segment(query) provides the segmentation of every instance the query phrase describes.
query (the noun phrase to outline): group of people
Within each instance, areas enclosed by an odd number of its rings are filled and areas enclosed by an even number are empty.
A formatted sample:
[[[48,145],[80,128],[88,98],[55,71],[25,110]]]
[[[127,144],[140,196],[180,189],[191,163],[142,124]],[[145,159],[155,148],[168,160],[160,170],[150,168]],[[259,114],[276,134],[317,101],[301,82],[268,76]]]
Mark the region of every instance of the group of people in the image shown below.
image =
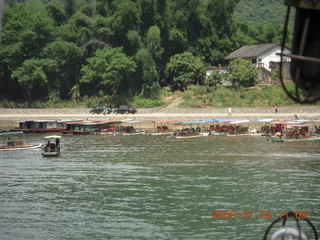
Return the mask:
[[[58,138],[56,138],[55,143],[51,143],[49,140],[48,142],[44,149],[44,152],[59,152],[60,148],[60,139]]]

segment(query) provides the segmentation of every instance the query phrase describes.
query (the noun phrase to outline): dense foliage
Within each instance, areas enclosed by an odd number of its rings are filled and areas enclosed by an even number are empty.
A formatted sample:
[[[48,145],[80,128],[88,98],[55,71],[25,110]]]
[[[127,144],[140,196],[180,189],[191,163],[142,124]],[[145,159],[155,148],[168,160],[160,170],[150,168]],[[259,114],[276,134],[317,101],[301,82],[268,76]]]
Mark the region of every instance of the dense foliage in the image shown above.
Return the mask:
[[[195,84],[216,86],[220,80],[205,80],[204,75],[205,67],[217,65],[223,62],[226,55],[242,45],[269,42],[279,42],[282,28],[271,21],[265,23],[263,27],[258,27],[233,15],[239,0],[97,0],[93,1],[81,0],[50,1],[32,0],[24,2],[11,0],[6,4],[1,35],[0,52],[0,99],[24,100],[30,103],[39,99],[60,99],[64,101],[84,99],[91,97],[103,97],[114,105],[133,100],[140,103],[147,98],[158,99],[160,87],[169,86],[172,90],[185,89],[188,84]]]
[[[249,60],[241,59],[236,59],[230,63],[228,67],[229,71],[228,78],[231,83],[232,83],[233,87],[237,88],[241,86],[244,87],[251,87],[255,85],[258,77],[258,72],[255,66],[253,66]]]
[[[240,0],[239,4],[235,7],[235,16],[244,20],[248,21],[252,23],[263,23],[270,22],[279,24],[283,24],[285,19],[286,11],[286,6],[282,3],[285,1],[273,0]]]

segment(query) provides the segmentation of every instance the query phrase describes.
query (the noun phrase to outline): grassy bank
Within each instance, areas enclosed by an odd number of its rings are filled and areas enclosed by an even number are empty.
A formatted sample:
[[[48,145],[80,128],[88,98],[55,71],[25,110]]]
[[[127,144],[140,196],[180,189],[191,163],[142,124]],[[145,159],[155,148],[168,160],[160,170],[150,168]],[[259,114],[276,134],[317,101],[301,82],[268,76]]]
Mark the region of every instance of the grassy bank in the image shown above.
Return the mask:
[[[241,88],[235,89],[229,86],[221,86],[218,88],[203,86],[189,86],[187,90],[183,91],[171,92],[168,88],[160,89],[159,98],[155,99],[146,98],[142,96],[136,96],[132,98],[128,98],[127,96],[108,96],[90,97],[86,96],[77,101],[66,101],[54,96],[45,101],[35,101],[31,103],[10,101],[11,100],[4,100],[0,101],[0,107],[3,108],[81,108],[92,107],[102,105],[112,107],[116,107],[123,104],[141,108],[168,107],[196,108],[207,107],[212,107],[225,108],[230,106],[233,107],[270,107],[275,105],[284,106],[299,106],[295,102],[290,99],[284,92],[280,86],[257,86],[249,89]],[[172,104],[176,102],[178,104]]]

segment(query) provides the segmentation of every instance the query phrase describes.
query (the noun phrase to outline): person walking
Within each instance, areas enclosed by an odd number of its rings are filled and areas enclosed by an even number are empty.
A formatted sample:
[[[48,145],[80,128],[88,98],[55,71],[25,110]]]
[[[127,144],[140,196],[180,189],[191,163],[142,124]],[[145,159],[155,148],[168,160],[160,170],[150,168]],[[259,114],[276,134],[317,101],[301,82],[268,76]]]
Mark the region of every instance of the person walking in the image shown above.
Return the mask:
[[[276,104],[274,107],[274,112],[275,114],[279,112],[278,110],[278,106]]]
[[[232,108],[230,106],[228,109],[228,116],[232,116]]]

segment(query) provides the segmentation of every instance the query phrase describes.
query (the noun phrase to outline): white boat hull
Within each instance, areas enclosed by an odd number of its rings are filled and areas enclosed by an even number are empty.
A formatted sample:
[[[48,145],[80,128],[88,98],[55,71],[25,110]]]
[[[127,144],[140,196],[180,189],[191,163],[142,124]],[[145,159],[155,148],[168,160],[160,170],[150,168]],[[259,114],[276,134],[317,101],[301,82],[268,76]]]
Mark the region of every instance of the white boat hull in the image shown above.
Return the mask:
[[[10,147],[2,149],[0,149],[0,151],[5,151],[20,150],[32,149],[41,148],[42,146],[42,144],[38,144],[34,145],[25,147]]]

